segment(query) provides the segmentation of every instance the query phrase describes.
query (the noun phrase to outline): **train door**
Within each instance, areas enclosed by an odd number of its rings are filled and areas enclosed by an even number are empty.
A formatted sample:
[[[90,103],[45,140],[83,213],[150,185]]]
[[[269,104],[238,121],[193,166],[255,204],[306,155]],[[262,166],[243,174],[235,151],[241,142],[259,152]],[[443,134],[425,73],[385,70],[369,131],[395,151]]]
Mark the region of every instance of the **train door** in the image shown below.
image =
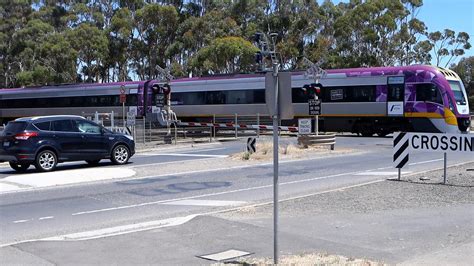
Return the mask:
[[[404,76],[390,76],[387,80],[387,115],[395,117],[404,117],[405,87],[405,83]]]

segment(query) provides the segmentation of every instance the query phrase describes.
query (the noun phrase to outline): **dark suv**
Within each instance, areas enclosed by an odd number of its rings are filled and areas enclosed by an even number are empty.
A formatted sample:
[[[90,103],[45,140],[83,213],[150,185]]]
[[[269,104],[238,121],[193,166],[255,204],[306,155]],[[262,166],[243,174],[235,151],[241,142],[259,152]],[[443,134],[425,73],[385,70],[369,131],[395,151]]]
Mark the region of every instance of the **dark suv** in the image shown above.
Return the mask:
[[[8,123],[3,132],[0,132],[0,162],[4,161],[8,161],[11,167],[17,171],[26,171],[31,164],[34,164],[37,170],[42,171],[53,171],[58,163],[68,161],[76,161],[83,160],[92,165],[98,164],[101,159],[109,158],[114,164],[125,164],[135,152],[135,145],[132,137],[118,133],[114,133],[80,116],[45,116],[41,117],[36,117],[20,118]]]

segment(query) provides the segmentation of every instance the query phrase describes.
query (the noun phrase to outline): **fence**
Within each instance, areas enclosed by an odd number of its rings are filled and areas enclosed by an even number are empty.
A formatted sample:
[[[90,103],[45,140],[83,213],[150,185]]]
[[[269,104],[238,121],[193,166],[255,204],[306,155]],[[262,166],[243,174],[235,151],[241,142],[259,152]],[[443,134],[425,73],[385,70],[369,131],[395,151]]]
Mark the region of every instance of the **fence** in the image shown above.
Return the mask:
[[[202,122],[192,122],[188,123],[182,122],[176,123],[172,123],[169,128],[160,124],[159,122],[151,119],[137,118],[132,121],[127,121],[113,113],[99,113],[83,113],[82,115],[88,119],[96,122],[113,131],[117,131],[129,134],[133,136],[136,143],[143,144],[151,142],[155,142],[174,143],[186,141],[212,141],[216,139],[236,138],[266,134],[271,134],[271,126],[272,121],[269,116],[263,116],[258,114],[250,116],[241,116],[236,114],[232,116],[223,116],[213,115],[202,119]],[[298,129],[295,127],[280,127],[280,134],[293,134]],[[292,132],[287,131],[292,130]]]

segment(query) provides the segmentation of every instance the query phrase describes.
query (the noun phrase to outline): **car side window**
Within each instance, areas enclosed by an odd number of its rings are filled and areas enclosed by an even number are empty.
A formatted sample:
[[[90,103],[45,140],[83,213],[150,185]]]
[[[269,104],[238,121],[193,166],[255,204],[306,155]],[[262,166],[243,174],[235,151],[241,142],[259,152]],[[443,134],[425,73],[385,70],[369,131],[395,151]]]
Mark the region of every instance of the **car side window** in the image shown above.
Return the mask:
[[[79,131],[79,132],[86,133],[93,133],[100,134],[101,132],[101,128],[98,126],[87,121],[83,120],[76,120],[74,121]]]
[[[53,130],[55,131],[64,132],[77,132],[77,130],[73,125],[71,120],[55,120],[57,121],[52,121],[51,125]]]
[[[45,131],[50,131],[50,126],[51,122],[49,121],[45,122],[42,122],[33,124],[39,129]]]

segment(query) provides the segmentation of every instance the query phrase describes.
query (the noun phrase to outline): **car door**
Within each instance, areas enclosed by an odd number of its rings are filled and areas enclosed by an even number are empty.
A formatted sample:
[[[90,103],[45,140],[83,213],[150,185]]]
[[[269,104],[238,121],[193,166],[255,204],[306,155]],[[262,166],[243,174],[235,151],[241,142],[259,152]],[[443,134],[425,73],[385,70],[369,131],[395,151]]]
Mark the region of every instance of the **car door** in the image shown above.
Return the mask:
[[[103,158],[108,152],[108,147],[106,137],[103,133],[101,127],[96,124],[86,120],[74,120],[75,125],[82,136],[83,142],[83,149],[84,155],[86,155],[84,159],[96,159]]]
[[[66,161],[67,160],[78,160],[83,152],[83,148],[82,146],[83,142],[83,138],[76,128],[73,124],[72,120],[68,119],[62,119],[60,120],[53,120],[51,123],[51,127],[53,131],[53,138],[60,150],[58,155],[60,160]]]

